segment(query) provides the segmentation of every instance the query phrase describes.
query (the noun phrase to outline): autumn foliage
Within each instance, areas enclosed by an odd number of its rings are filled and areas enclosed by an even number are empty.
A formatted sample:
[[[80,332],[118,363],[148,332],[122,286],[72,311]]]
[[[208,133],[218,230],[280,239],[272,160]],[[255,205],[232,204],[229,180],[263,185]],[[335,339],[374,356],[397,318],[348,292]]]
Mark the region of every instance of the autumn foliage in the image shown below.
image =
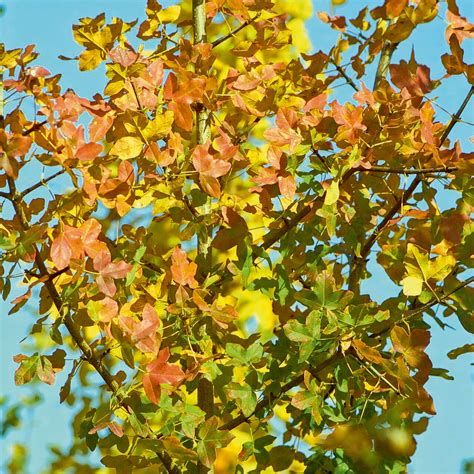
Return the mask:
[[[5,104],[0,133],[0,196],[3,212],[0,221],[0,290],[15,314],[28,303],[36,309],[27,352],[15,356],[17,385],[39,381],[50,384],[64,371],[58,397],[76,412],[69,463],[84,447],[100,453],[101,463],[120,472],[251,472],[403,472],[416,448],[415,436],[425,431],[436,407],[425,386],[430,377],[447,373],[433,366],[426,352],[432,324],[445,325],[456,317],[467,332],[474,332],[471,316],[473,293],[466,272],[472,262],[472,156],[449,137],[473,94],[474,66],[465,62],[463,47],[474,31],[453,0],[386,0],[382,5],[363,8],[354,19],[319,12],[319,19],[340,34],[331,51],[312,50],[304,25],[312,3],[277,0],[193,0],[162,9],[157,0],[148,0],[145,20],[128,22],[117,18],[82,18],[73,28],[74,39],[82,48],[77,60],[80,72],[99,68],[108,77],[106,87],[91,98],[80,97],[42,64],[33,46],[0,52]],[[391,58],[416,29],[442,15],[448,19],[445,38],[449,51],[440,57],[446,73],[434,78],[428,65],[418,63],[415,50],[397,63]],[[453,106],[447,121],[436,111],[435,90],[456,75],[465,79],[465,99]],[[383,302],[367,294],[368,266],[392,281]],[[435,195],[445,189],[458,193],[452,208],[440,210]],[[11,300],[12,279],[20,271],[24,294]],[[66,472],[65,458],[57,454],[50,472]],[[44,176],[28,188],[22,182],[30,173]],[[473,350],[473,345],[452,349],[452,358]],[[341,84],[348,100],[338,97]]]

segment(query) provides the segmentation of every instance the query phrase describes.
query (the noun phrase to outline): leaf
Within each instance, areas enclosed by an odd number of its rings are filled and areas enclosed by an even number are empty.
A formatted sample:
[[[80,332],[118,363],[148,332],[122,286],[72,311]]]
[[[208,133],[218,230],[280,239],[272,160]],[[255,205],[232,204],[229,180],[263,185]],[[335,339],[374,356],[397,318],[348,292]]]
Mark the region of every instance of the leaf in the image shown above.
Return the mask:
[[[394,349],[402,354],[404,358],[411,367],[420,368],[429,362],[429,358],[424,351],[430,340],[430,335],[429,331],[421,329],[412,329],[409,335],[401,326],[395,326],[392,330],[390,334]]]
[[[276,446],[271,449],[269,453],[270,459],[270,464],[272,467],[274,472],[280,472],[288,469],[292,464],[296,454],[294,450],[288,446]]]
[[[72,256],[72,251],[67,238],[63,235],[59,235],[59,236],[55,238],[51,246],[50,254],[53,262],[59,270],[65,268],[69,265],[70,260]]]
[[[90,161],[95,159],[103,150],[103,146],[99,144],[95,143],[88,143],[78,148],[76,154],[76,158],[82,161]]]
[[[237,404],[245,416],[251,416],[254,411],[257,404],[257,398],[255,393],[251,386],[245,383],[238,383],[232,382],[226,386],[225,390],[228,397],[237,401]]]
[[[172,23],[176,21],[179,17],[181,12],[181,7],[177,5],[173,5],[171,6],[158,12],[157,16],[160,22],[165,23]]]
[[[132,159],[138,157],[142,152],[143,148],[143,144],[141,140],[136,137],[123,137],[117,140],[109,152],[109,154],[114,155],[123,160]]]
[[[392,18],[398,17],[408,4],[408,0],[387,0],[385,4],[387,14],[388,18]]]
[[[230,443],[234,437],[231,433],[219,429],[219,422],[218,418],[214,416],[205,421],[205,422],[200,428],[198,433],[200,440],[197,446],[197,453],[200,461],[206,466],[210,468],[212,467],[216,458],[216,449],[224,447]]]
[[[466,344],[462,346],[452,350],[447,354],[450,359],[455,359],[461,355],[467,353],[469,353],[474,352],[474,344]]]
[[[330,206],[334,204],[338,201],[339,197],[339,185],[337,181],[333,180],[330,185],[326,191],[324,200],[324,204]]]
[[[226,174],[231,169],[231,165],[229,162],[212,157],[208,151],[209,145],[199,145],[195,147],[192,156],[193,164],[196,170],[201,174],[208,177],[217,178]]]
[[[407,296],[417,296],[421,294],[423,285],[423,280],[417,277],[411,276],[407,276],[400,282],[403,286],[403,293]]]
[[[143,383],[146,395],[153,403],[158,404],[160,399],[161,389],[161,384],[168,384],[172,386],[177,386],[183,379],[185,374],[178,365],[168,363],[169,355],[170,357],[169,349],[165,348],[159,352],[157,358],[146,366],[147,371],[143,378]]]
[[[13,357],[14,362],[20,363],[20,366],[16,369],[15,374],[15,385],[22,385],[30,382],[35,375],[37,371],[38,364],[40,360],[37,352],[30,357],[20,354]]]
[[[105,58],[104,54],[100,50],[96,49],[90,50],[85,50],[80,53],[79,58],[79,69],[82,71],[94,70],[102,63]]]
[[[438,281],[444,280],[449,274],[456,264],[456,260],[452,255],[440,256],[433,260],[430,260],[427,254],[420,252],[416,245],[409,243],[407,246],[407,252],[405,261],[406,275],[402,281],[403,289],[404,294],[408,296],[417,296],[421,294],[424,283],[428,284],[429,279],[434,279]]]
[[[174,281],[179,284],[185,286],[187,285],[191,288],[195,288],[198,286],[198,282],[194,278],[196,273],[197,267],[196,263],[188,261],[187,254],[180,247],[176,247],[173,252],[172,257],[171,273]]]

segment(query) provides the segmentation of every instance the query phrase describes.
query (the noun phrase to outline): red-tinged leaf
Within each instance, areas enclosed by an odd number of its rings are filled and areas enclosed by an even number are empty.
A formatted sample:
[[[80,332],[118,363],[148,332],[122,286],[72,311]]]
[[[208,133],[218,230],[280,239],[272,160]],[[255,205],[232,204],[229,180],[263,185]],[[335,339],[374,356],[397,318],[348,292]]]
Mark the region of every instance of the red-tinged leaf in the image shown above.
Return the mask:
[[[408,0],[387,0],[385,4],[387,16],[392,19],[398,17],[402,12],[408,4]]]
[[[15,385],[22,385],[30,382],[36,373],[38,364],[40,359],[37,353],[29,357],[21,354],[14,356],[13,360],[21,365],[16,369],[15,374]]]
[[[127,67],[133,64],[136,60],[138,56],[137,54],[129,49],[124,48],[118,45],[109,52],[109,55],[113,62],[119,64],[124,67]]]
[[[454,35],[456,36],[460,45],[464,39],[470,38],[474,38],[474,25],[467,21],[466,18],[455,14],[455,13],[448,10],[446,13],[446,18],[448,22],[448,26],[445,33],[447,43],[449,43],[451,36]]]
[[[193,113],[190,105],[183,102],[169,102],[169,110],[173,111],[174,115],[175,123],[182,129],[187,132],[191,132],[193,128]]]
[[[201,78],[193,78],[188,81],[180,85],[179,89],[173,96],[174,101],[178,103],[183,103],[189,105],[201,99],[206,87],[206,83],[205,79]]]
[[[27,70],[27,74],[33,77],[45,77],[51,75],[51,72],[45,68],[40,66],[34,66],[36,67],[32,67]]]
[[[344,138],[351,143],[355,143],[358,136],[358,131],[364,131],[368,128],[362,123],[363,113],[363,108],[359,106],[355,107],[350,104],[343,106],[334,101],[331,104],[333,115],[335,122],[340,125],[338,131],[342,136]]]
[[[160,399],[161,393],[160,383],[153,374],[148,373],[143,376],[142,382],[144,389],[146,395],[151,402],[158,405]]]
[[[296,192],[296,184],[293,176],[289,174],[285,175],[287,176],[278,176],[278,182],[280,193],[285,197],[290,198],[288,199],[293,199],[294,196]]]
[[[346,22],[345,17],[341,16],[335,16],[331,17],[326,13],[321,11],[317,13],[318,17],[324,22],[327,23],[334,29],[341,32],[345,31],[346,27]]]
[[[361,82],[359,91],[355,93],[353,97],[357,100],[358,103],[362,105],[366,104],[372,107],[376,104],[375,99],[371,90],[368,89],[364,83],[365,82]]]
[[[81,225],[80,229],[81,235],[81,239],[83,243],[86,252],[93,258],[96,255],[90,255],[88,250],[90,246],[94,246],[98,242],[98,238],[102,229],[101,225],[95,218],[90,218]]]
[[[50,360],[43,356],[41,356],[37,365],[36,374],[41,381],[49,385],[53,385],[55,381],[55,374]]]
[[[28,136],[24,136],[14,135],[15,136],[8,138],[7,153],[10,157],[18,157],[26,155],[32,143],[32,138]]]
[[[406,88],[411,95],[418,96],[422,96],[431,91],[433,87],[430,77],[430,70],[427,66],[421,65],[412,65],[403,60],[398,64],[391,64],[389,67],[391,79],[394,84],[400,89]]]
[[[170,364],[167,362],[170,356],[169,348],[165,348],[160,351],[156,359],[152,362],[147,365],[147,371],[157,376],[160,384],[166,383],[173,386],[177,386],[183,379],[185,374],[178,365]]]
[[[215,178],[222,176],[228,173],[231,168],[231,163],[213,157],[208,150],[210,145],[197,145],[192,154],[193,165],[198,172],[202,175]]]
[[[103,116],[95,116],[89,125],[89,138],[92,142],[96,142],[103,139],[110,128],[113,124],[114,118],[111,114],[107,114]]]
[[[112,278],[117,279],[125,278],[132,268],[132,265],[127,263],[123,261],[115,262],[110,263],[104,268],[100,272],[103,277],[108,277]]]
[[[201,186],[204,191],[209,195],[216,198],[219,198],[221,194],[221,189],[220,184],[218,179],[204,175],[200,175],[199,180]]]
[[[30,298],[31,294],[31,288],[29,288],[26,293],[22,294],[24,295],[19,296],[11,301],[11,305],[16,305],[23,301],[27,300]]]
[[[187,285],[192,288],[196,288],[198,286],[198,282],[194,278],[196,273],[197,267],[196,263],[188,261],[187,254],[180,247],[176,247],[173,252],[172,259],[171,272],[173,280],[180,285]]]
[[[379,351],[369,346],[360,340],[353,340],[351,344],[356,351],[359,357],[370,362],[377,364],[383,364],[384,362],[383,357]]]
[[[111,297],[115,296],[116,291],[116,287],[113,279],[109,277],[104,277],[100,275],[96,278],[96,282],[100,291],[105,295]]]
[[[76,158],[82,161],[91,161],[95,159],[103,150],[103,146],[99,144],[95,143],[88,143],[78,148],[76,154]]]
[[[429,344],[431,335],[429,331],[422,329],[414,329],[408,334],[405,329],[399,326],[395,326],[392,330],[390,336],[395,350],[403,355],[404,358],[409,365],[416,368],[421,368],[429,360],[424,351]]]
[[[147,70],[151,76],[153,81],[153,85],[156,87],[160,86],[164,77],[164,66],[162,61],[161,60],[157,60],[150,64],[147,68]]]
[[[102,272],[111,262],[111,255],[108,249],[104,249],[96,254],[93,260],[93,265],[95,270],[99,272]]]
[[[127,330],[130,334],[133,342],[137,348],[144,352],[157,354],[161,343],[161,336],[156,332],[161,323],[159,318],[155,310],[150,304],[146,304],[143,310],[142,319],[139,323],[128,317],[128,328]]]
[[[327,95],[326,93],[322,93],[311,99],[306,103],[303,109],[304,112],[308,112],[315,109],[322,111],[325,107],[327,103]]]
[[[70,262],[72,255],[72,251],[67,238],[63,235],[59,235],[59,236],[55,238],[51,246],[50,255],[53,262],[58,269],[62,269],[68,266]]]
[[[208,311],[210,310],[210,306],[208,305],[204,299],[206,295],[204,291],[197,289],[193,291],[193,301],[196,305],[201,311]]]
[[[100,300],[101,305],[100,314],[100,321],[107,323],[117,316],[119,308],[117,302],[113,299],[107,296],[102,300]]]
[[[120,438],[123,437],[124,433],[122,427],[115,422],[110,422],[106,424],[108,425],[107,426],[111,432]]]

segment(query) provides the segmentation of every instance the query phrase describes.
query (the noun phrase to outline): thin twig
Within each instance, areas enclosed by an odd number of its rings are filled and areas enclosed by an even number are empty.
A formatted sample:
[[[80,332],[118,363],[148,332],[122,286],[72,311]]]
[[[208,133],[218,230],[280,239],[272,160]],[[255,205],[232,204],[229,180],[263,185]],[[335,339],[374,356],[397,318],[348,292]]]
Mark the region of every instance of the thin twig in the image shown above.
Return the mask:
[[[211,44],[213,48],[219,45],[224,42],[228,39],[234,36],[243,29],[247,26],[249,25],[259,17],[259,14],[258,14],[248,20],[247,20],[234,30],[229,33],[226,35],[213,41]]]
[[[440,167],[436,167],[420,169],[411,169],[395,168],[380,166],[374,166],[367,168],[361,166],[352,169],[358,172],[364,172],[371,173],[369,172],[381,173],[404,174],[402,175],[418,174],[443,173],[450,173],[459,169],[455,166]]]
[[[333,64],[341,76],[346,80],[348,85],[352,87],[356,92],[359,92],[359,90],[352,78],[349,76],[347,74],[342,67],[337,64],[333,61],[332,62]]]
[[[41,180],[28,188],[27,188],[21,192],[19,194],[20,199],[22,199],[30,193],[42,186],[45,185],[52,180],[66,172],[66,169],[62,169],[47,178]]]

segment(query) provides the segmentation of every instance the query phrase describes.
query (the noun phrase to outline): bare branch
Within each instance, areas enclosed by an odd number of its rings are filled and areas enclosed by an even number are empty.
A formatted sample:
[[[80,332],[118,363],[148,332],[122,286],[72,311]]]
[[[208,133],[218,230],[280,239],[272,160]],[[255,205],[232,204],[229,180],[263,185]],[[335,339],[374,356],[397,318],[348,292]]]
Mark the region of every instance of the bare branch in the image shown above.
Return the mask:
[[[20,199],[22,199],[30,193],[34,191],[40,187],[46,184],[57,177],[65,173],[67,171],[64,169],[62,169],[47,178],[43,179],[26,189],[22,191],[19,195]]]
[[[357,92],[359,92],[359,90],[352,78],[348,76],[344,69],[333,61],[332,62],[336,69],[339,73],[346,81],[348,85],[352,87],[352,89],[356,91]]]
[[[213,48],[219,45],[224,42],[228,39],[234,36],[239,32],[252,23],[259,17],[259,13],[252,18],[248,20],[247,20],[234,30],[232,31],[228,34],[212,42],[211,44]]]
[[[415,174],[419,174],[444,173],[450,173],[459,169],[455,166],[441,167],[436,167],[420,169],[411,169],[395,168],[380,166],[372,166],[371,168],[357,167],[353,169],[358,172],[375,173],[387,173],[408,175]]]

